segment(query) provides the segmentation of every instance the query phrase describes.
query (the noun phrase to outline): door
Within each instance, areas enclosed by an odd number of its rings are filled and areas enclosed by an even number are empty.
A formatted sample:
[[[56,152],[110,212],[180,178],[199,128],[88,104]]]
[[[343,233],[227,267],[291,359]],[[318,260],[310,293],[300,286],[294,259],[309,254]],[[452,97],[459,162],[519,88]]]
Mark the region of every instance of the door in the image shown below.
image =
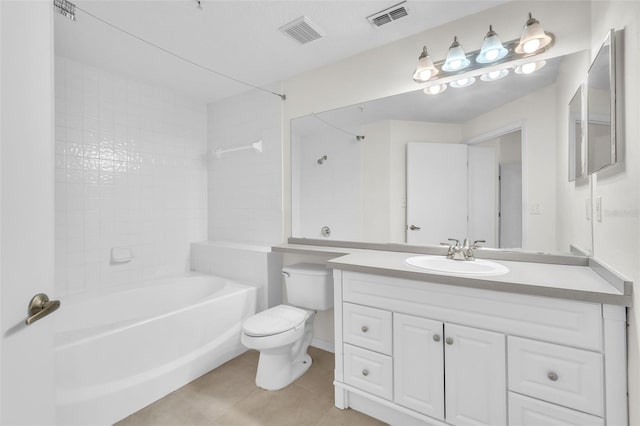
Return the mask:
[[[407,243],[419,245],[437,245],[441,242],[447,242],[448,238],[464,239],[467,235],[467,146],[462,144],[407,143]]]
[[[446,408],[446,422],[456,426],[481,425],[501,426],[507,424],[507,410],[505,336],[498,333],[450,324],[445,324],[445,360],[446,394],[445,398]]]
[[[394,399],[396,403],[438,419],[444,420],[444,355],[442,338],[443,334],[443,323],[427,319],[400,314],[394,314]]]
[[[32,424],[46,425],[55,423],[54,372],[53,367],[53,315],[27,326],[25,322],[29,300],[37,293],[46,293],[53,297],[54,263],[54,186],[53,119],[54,115],[53,76],[53,1],[0,1],[0,267],[0,379],[2,383],[0,397],[0,425]]]

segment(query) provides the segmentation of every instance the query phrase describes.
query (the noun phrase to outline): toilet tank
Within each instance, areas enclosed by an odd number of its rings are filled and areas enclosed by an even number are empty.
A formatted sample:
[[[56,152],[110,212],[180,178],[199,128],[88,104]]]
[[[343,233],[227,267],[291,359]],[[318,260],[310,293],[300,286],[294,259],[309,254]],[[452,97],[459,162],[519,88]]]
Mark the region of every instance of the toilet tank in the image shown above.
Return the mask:
[[[332,270],[327,268],[323,265],[307,263],[301,263],[283,267],[282,272],[285,278],[285,285],[288,303],[295,306],[315,310],[327,310],[333,307],[333,285]]]

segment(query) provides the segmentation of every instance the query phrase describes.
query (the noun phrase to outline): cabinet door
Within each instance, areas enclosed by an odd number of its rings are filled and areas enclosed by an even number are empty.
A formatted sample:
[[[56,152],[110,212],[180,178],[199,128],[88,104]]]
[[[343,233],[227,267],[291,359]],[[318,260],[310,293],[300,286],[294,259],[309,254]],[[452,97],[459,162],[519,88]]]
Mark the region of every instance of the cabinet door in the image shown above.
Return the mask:
[[[401,314],[394,314],[394,398],[396,403],[438,419],[444,420],[444,361],[443,338],[443,323],[435,321]]]
[[[457,426],[476,425],[502,426],[507,424],[506,364],[505,345],[505,336],[498,333],[450,324],[445,324],[445,336],[446,420],[449,423]]]

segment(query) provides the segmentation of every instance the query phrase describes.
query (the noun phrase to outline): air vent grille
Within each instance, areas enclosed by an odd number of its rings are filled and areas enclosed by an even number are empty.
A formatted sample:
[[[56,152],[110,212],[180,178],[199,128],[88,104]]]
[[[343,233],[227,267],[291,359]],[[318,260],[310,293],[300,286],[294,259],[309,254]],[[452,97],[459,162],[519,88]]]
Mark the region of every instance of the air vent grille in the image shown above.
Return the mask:
[[[323,31],[307,17],[303,16],[279,28],[279,30],[288,35],[300,43],[305,44],[318,39],[325,35]]]
[[[373,25],[377,27],[387,24],[408,15],[408,11],[403,5],[407,2],[405,1],[397,4],[379,12],[374,14],[367,17],[368,21]]]

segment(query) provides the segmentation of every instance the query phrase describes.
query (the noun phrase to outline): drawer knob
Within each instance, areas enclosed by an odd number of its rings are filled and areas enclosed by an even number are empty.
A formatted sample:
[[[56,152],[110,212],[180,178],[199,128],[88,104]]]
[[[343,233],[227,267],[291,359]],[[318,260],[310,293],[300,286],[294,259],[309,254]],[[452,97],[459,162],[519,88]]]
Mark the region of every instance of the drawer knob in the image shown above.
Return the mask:
[[[440,337],[439,335],[435,334],[434,336],[433,334],[433,339],[435,342],[439,342],[441,338]]]
[[[557,381],[558,379],[558,375],[554,372],[549,372],[547,375],[548,378],[552,381]]]
[[[453,340],[452,338],[448,337],[449,338],[446,338],[445,342],[447,343],[445,344],[452,345],[454,341]]]
[[[362,371],[362,375],[364,376],[368,376],[369,372],[367,369],[363,369]]]
[[[366,325],[361,327],[361,331],[364,333],[368,332],[368,328]]]

